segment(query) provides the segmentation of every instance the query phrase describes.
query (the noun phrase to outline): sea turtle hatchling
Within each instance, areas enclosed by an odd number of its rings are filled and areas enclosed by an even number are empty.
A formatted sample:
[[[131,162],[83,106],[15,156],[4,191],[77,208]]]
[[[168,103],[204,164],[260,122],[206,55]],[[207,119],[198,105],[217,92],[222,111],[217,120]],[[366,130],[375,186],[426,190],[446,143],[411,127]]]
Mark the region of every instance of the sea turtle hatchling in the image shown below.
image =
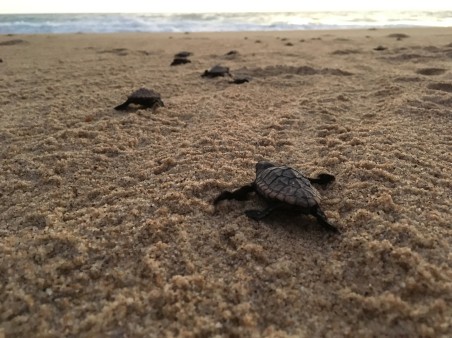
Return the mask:
[[[229,81],[229,83],[234,84],[241,84],[246,83],[250,81],[250,77],[242,76],[235,76],[234,75],[233,80]]]
[[[159,106],[163,107],[164,104],[161,98],[160,94],[152,90],[144,88],[140,88],[131,94],[125,102],[119,105],[114,108],[116,110],[126,110],[129,104],[136,104],[141,105],[148,108],[154,108],[155,106]]]
[[[171,66],[181,65],[189,63],[191,63],[191,62],[188,58],[184,57],[175,57],[170,65]]]
[[[186,58],[192,55],[192,53],[187,51],[181,51],[177,53],[173,56],[176,58]]]
[[[200,76],[205,77],[213,78],[216,77],[223,77],[226,75],[231,76],[230,72],[228,67],[226,67],[219,65],[215,65],[209,70],[205,70],[203,74]]]
[[[309,178],[300,172],[288,166],[277,166],[269,162],[261,161],[256,164],[256,177],[255,181],[236,190],[231,192],[225,191],[215,198],[214,205],[223,200],[227,199],[246,200],[249,194],[254,191],[268,202],[267,208],[263,210],[248,210],[244,213],[249,217],[255,220],[260,220],[267,216],[276,209],[285,207],[297,210],[304,214],[310,214],[316,217],[317,221],[327,230],[338,233],[338,229],[328,221],[326,216],[319,206],[320,200],[320,194],[312,185],[312,183],[316,184],[325,185],[335,180],[335,176],[328,174],[319,174],[317,178]]]

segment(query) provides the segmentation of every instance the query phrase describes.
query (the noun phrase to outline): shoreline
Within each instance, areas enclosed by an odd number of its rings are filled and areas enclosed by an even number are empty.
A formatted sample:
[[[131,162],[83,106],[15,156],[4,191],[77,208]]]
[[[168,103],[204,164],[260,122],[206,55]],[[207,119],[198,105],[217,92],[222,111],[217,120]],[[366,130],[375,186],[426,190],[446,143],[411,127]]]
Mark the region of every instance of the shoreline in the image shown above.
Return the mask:
[[[131,13],[127,14],[109,13],[98,13],[17,15],[4,16],[4,25],[0,26],[0,30],[10,33],[24,33],[31,29],[37,32],[49,33],[56,32],[101,32],[140,31],[155,32],[159,31],[200,32],[236,31],[283,30],[330,29],[352,28],[357,29],[366,29],[371,27],[403,29],[410,26],[419,28],[431,26],[438,27],[452,26],[450,11],[348,11],[344,12],[330,11],[310,12],[217,13]]]
[[[299,34],[322,33],[336,34],[342,32],[351,32],[362,33],[368,31],[373,32],[386,31],[390,32],[417,31],[416,33],[422,35],[426,34],[430,35],[433,30],[444,33],[449,33],[452,27],[420,26],[410,26],[408,27],[378,27],[358,28],[318,29],[303,29],[281,30],[249,30],[227,31],[203,31],[191,32],[187,31],[173,32],[154,31],[154,32],[141,31],[133,32],[91,32],[47,33],[4,33],[0,34],[0,37],[11,36],[16,36],[16,35],[33,37],[34,36],[56,36],[79,35],[94,36],[103,35],[108,36],[119,35],[144,35],[148,34],[153,35],[205,35],[232,35],[249,33],[250,35],[254,34],[297,33]]]

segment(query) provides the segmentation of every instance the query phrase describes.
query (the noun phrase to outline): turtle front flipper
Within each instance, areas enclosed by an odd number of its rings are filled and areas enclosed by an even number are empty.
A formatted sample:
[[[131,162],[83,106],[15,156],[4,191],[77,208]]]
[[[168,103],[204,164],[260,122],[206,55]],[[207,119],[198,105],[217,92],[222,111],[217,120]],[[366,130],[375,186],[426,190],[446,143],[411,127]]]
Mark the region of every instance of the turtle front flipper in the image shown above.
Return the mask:
[[[249,194],[254,191],[254,186],[252,185],[246,185],[232,192],[228,191],[226,191],[222,192],[219,196],[217,196],[213,202],[214,205],[223,200],[229,199],[227,200],[233,199],[237,200],[242,201],[247,199]]]
[[[329,222],[326,216],[322,210],[318,207],[316,207],[311,210],[311,214],[316,217],[318,222],[327,230],[336,233],[340,233],[340,232],[334,225]]]
[[[130,102],[129,101],[128,99],[127,101],[126,101],[123,103],[119,105],[114,108],[116,110],[126,110]]]
[[[326,185],[334,181],[335,180],[335,176],[328,174],[324,173],[317,175],[317,178],[308,178],[311,184],[315,184]]]

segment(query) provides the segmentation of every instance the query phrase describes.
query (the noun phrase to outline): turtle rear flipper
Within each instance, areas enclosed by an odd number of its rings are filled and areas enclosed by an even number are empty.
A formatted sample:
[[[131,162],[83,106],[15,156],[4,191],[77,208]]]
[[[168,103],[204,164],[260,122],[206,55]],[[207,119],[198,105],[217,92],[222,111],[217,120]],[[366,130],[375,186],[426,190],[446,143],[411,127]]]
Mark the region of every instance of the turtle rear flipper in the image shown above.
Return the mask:
[[[130,104],[129,100],[128,100],[123,103],[119,105],[114,108],[116,110],[126,110],[129,104]]]
[[[317,218],[318,223],[322,225],[326,230],[336,233],[340,233],[340,232],[334,225],[329,222],[326,216],[322,210],[318,207],[316,207],[312,209],[311,214]]]

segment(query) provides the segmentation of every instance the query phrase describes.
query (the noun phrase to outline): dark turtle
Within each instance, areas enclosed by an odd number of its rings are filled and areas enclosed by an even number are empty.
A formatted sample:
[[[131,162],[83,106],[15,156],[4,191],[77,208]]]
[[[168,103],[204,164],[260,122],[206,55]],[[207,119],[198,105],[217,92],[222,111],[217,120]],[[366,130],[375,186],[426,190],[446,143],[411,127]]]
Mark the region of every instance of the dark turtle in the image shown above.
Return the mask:
[[[186,58],[192,55],[192,53],[187,51],[181,51],[174,55],[175,58]]]
[[[155,92],[155,91],[144,88],[140,88],[131,94],[125,102],[118,106],[113,109],[118,110],[126,110],[129,104],[136,104],[141,105],[148,108],[154,108],[154,106],[159,106],[163,107],[164,104],[159,93]]]
[[[372,50],[379,51],[383,51],[387,49],[387,48],[380,45],[376,47]]]
[[[171,64],[169,65],[172,66],[179,65],[189,63],[191,63],[192,62],[188,59],[184,57],[175,57]]]
[[[212,78],[222,76],[220,77],[224,77],[227,73],[228,76],[231,76],[230,72],[228,67],[225,67],[218,65],[213,66],[210,70],[206,70],[201,76],[203,77],[207,77]]]
[[[335,177],[329,174],[319,174],[317,178],[308,178],[300,172],[287,166],[277,166],[271,163],[264,161],[256,163],[256,177],[255,181],[236,190],[231,192],[227,191],[222,192],[214,201],[214,205],[223,200],[227,199],[246,200],[249,194],[254,191],[268,202],[268,207],[263,210],[248,210],[244,213],[249,217],[255,220],[260,220],[267,216],[276,209],[286,207],[294,209],[306,214],[310,214],[316,217],[319,223],[327,230],[338,233],[338,229],[328,221],[327,217],[320,208],[320,194],[312,185],[311,183],[325,185],[335,180]]]

